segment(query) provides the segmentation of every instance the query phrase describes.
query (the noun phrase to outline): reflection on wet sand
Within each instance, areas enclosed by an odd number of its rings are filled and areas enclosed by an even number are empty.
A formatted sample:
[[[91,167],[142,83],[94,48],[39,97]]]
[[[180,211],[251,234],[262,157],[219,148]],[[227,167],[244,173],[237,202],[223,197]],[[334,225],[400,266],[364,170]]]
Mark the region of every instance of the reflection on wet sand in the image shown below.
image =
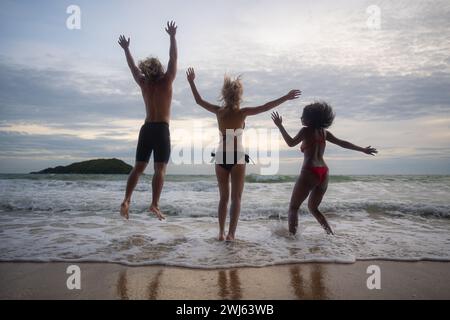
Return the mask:
[[[239,278],[238,269],[234,269],[230,270],[218,270],[218,287],[219,289],[218,294],[220,298],[225,299],[230,299],[234,300],[241,299],[242,295],[241,284]]]
[[[121,271],[119,275],[116,287],[117,287],[117,293],[119,297],[123,300],[128,300],[129,298],[128,294],[127,277],[127,271],[125,270],[123,271]]]
[[[292,286],[295,296],[299,299],[327,299],[327,290],[324,284],[323,277],[323,266],[319,264],[314,265],[295,265],[290,267],[291,286]]]
[[[207,271],[163,267],[141,268],[127,268],[118,272],[116,277],[116,296],[121,299],[166,299],[172,297],[188,297],[211,298],[225,300],[232,300],[247,299],[248,297],[275,298],[314,299],[328,299],[331,294],[326,282],[327,277],[327,265],[315,264],[300,264],[289,266],[277,267],[278,273],[271,273],[271,269],[248,269],[242,268],[211,270]],[[272,290],[275,294],[269,294]]]
[[[158,298],[158,296],[160,285],[160,280],[164,270],[160,269],[155,276],[148,286],[148,292],[147,297],[152,300]]]
[[[161,278],[163,274],[164,270],[160,268],[155,275],[151,277],[147,287],[146,294],[142,294],[137,290],[142,286],[130,285],[128,279],[127,270],[121,271],[119,274],[116,286],[117,295],[118,295],[120,299],[126,300],[133,298],[143,299],[145,298],[154,300],[158,298],[160,288]]]

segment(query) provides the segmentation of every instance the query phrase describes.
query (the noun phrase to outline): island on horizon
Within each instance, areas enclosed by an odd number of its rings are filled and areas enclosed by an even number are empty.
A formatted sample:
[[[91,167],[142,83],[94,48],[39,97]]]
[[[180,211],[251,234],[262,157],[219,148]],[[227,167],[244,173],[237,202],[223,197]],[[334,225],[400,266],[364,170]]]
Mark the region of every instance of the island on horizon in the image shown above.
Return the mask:
[[[114,158],[112,159],[96,159],[73,163],[69,165],[65,166],[57,166],[53,168],[47,168],[43,170],[36,172],[30,172],[30,174],[129,174],[133,167],[123,161],[119,159]]]

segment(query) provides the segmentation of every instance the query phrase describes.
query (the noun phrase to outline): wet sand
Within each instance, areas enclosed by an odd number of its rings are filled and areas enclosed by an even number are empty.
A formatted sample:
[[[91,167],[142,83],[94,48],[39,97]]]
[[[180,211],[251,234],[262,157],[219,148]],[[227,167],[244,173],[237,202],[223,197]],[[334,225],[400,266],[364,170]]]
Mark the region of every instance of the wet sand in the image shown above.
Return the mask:
[[[362,261],[351,264],[311,263],[286,265],[257,268],[240,268],[207,270],[160,266],[131,267],[108,263],[74,263],[81,268],[81,290],[68,290],[66,283],[68,276],[66,269],[72,263],[40,263],[4,262],[0,263],[0,299],[195,299],[371,299],[450,299],[450,262],[402,262],[380,261]],[[381,270],[381,289],[368,290],[366,283],[369,276],[366,272],[369,265],[378,265]]]

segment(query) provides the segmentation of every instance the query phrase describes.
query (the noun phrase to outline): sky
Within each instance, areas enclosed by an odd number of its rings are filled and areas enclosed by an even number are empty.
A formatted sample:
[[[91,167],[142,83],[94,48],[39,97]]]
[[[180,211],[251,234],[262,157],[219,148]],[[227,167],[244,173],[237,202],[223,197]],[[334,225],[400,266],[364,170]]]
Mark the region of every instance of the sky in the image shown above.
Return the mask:
[[[213,114],[196,105],[186,80],[185,72],[188,66],[195,67],[199,92],[208,101],[218,104],[224,75],[241,76],[244,87],[243,106],[257,106],[286,94],[291,89],[302,89],[302,98],[284,104],[277,108],[289,133],[294,136],[301,128],[300,116],[304,106],[317,100],[328,101],[336,111],[336,119],[330,130],[335,136],[362,146],[375,146],[380,153],[373,157],[329,144],[325,155],[331,174],[450,174],[450,1],[233,1],[15,1],[1,0],[0,8],[0,173],[23,173],[95,158],[119,158],[133,165],[138,133],[145,117],[143,100],[127,66],[122,49],[116,44],[120,33],[131,38],[130,49],[136,61],[154,55],[167,65],[169,38],[163,29],[167,20],[174,20],[178,25],[177,37],[179,52],[178,71],[174,86],[171,123],[172,159],[167,170],[169,174],[214,174],[214,169],[207,155],[218,139],[217,123]],[[294,174],[299,172],[303,157],[298,147],[288,148],[267,113],[247,118],[247,146],[257,150],[256,163],[248,166],[248,173],[258,173],[278,155],[277,174]],[[81,9],[80,29],[68,29],[66,23],[71,14],[65,11],[72,4]],[[205,160],[191,165],[187,158],[199,153],[205,153]]]

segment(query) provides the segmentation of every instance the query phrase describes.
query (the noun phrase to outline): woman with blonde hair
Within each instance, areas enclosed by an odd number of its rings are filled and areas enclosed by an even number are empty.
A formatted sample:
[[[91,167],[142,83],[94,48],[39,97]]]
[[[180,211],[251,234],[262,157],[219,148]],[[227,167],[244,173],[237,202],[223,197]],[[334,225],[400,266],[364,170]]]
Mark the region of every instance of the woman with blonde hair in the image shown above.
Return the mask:
[[[197,89],[194,81],[195,77],[195,73],[193,68],[187,69],[187,78],[197,104],[216,115],[217,120],[221,137],[216,153],[216,161],[215,170],[219,188],[220,197],[218,209],[219,229],[218,240],[234,240],[241,207],[241,198],[244,186],[245,172],[245,157],[242,144],[242,130],[244,129],[246,117],[265,112],[289,100],[297,99],[301,93],[299,90],[292,90],[287,94],[273,101],[257,107],[253,107],[239,108],[242,100],[243,88],[242,83],[239,78],[233,80],[229,77],[225,77],[222,91],[222,96],[223,106],[214,105],[202,99]],[[225,237],[225,225],[229,199],[230,197],[230,179],[231,181],[231,192],[230,223],[228,233]]]

